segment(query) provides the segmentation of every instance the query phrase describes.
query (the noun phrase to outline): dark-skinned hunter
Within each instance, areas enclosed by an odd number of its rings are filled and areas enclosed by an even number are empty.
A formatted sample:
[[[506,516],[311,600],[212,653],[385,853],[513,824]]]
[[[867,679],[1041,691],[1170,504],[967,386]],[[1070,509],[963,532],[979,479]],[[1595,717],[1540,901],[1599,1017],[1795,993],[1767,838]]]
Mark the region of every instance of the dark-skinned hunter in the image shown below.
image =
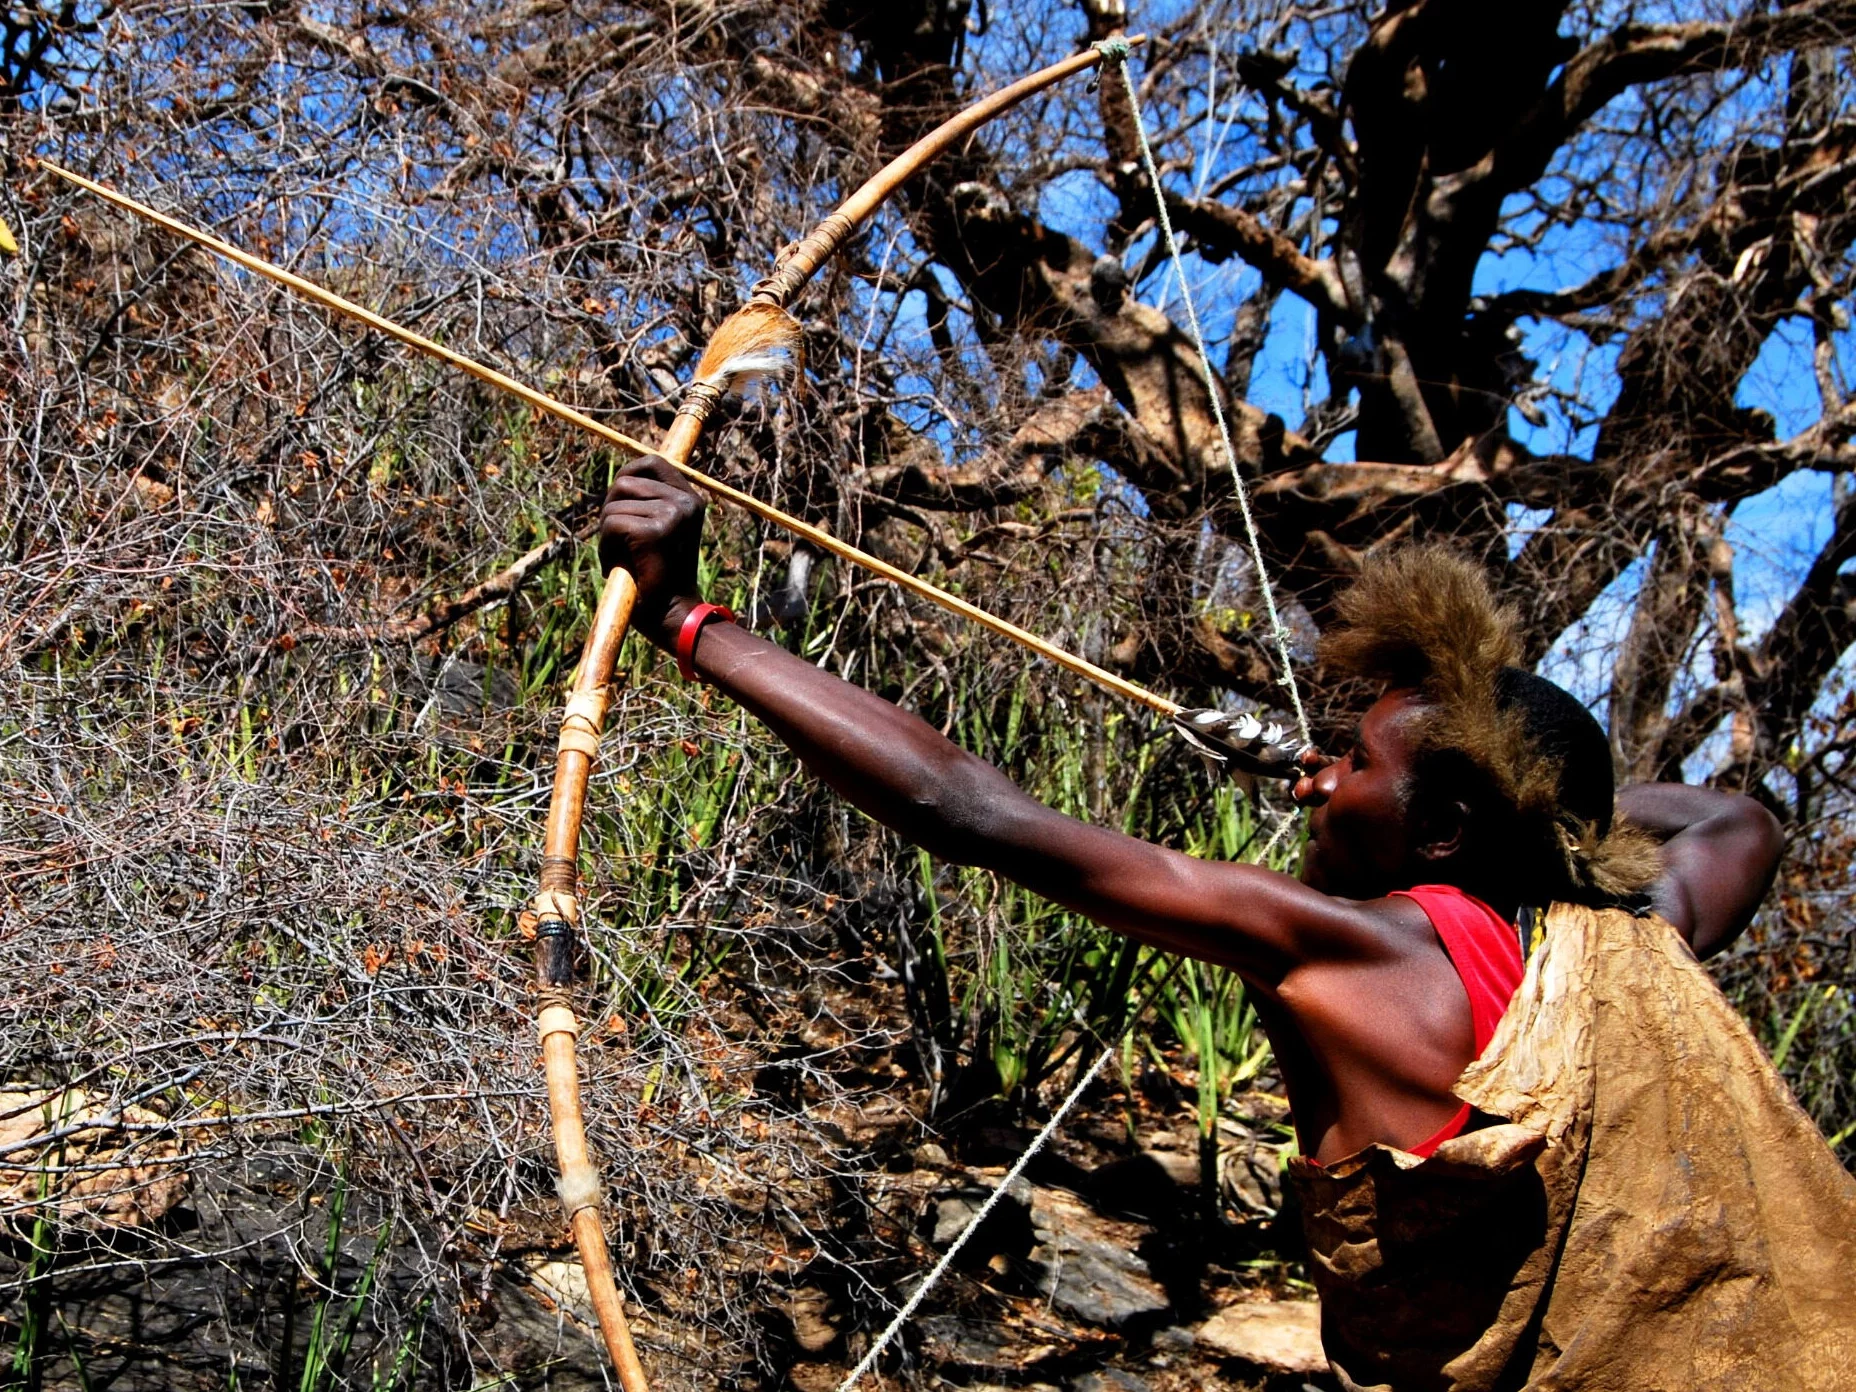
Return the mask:
[[[765,723],[810,770],[858,808],[939,859],[989,869],[1139,942],[1234,969],[1247,984],[1282,1071],[1304,1157],[1293,1162],[1330,1362],[1344,1387],[1395,1392],[1836,1385],[1856,1355],[1856,1189],[1697,961],[1722,951],[1745,929],[1773,879],[1783,845],[1779,823],[1752,798],[1674,783],[1615,787],[1607,737],[1569,694],[1518,667],[1514,623],[1472,564],[1435,546],[1370,559],[1322,644],[1323,669],[1379,685],[1349,744],[1293,788],[1311,817],[1300,879],[1254,865],[1203,860],[1059,814],[912,715],[705,609],[695,583],[704,504],[670,467],[647,457],[619,474],[600,513],[600,563],[627,567],[639,585],[633,627]],[[1796,1261],[1807,1228],[1823,1259]]]

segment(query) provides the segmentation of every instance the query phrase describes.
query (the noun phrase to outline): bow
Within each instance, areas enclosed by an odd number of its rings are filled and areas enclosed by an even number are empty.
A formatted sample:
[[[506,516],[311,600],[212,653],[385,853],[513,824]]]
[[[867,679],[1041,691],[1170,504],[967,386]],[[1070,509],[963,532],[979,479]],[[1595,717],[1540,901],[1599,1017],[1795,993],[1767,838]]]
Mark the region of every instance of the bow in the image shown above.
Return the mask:
[[[575,1018],[565,999],[572,982],[572,944],[577,922],[577,844],[587,781],[597,749],[611,674],[636,595],[636,584],[622,567],[609,573],[563,718],[538,891],[533,906],[537,919],[537,966],[543,1001],[540,1026],[561,1172],[561,1186],[607,1345],[625,1392],[647,1392],[614,1283],[598,1211],[602,1185],[586,1154],[574,1054]],[[800,326],[785,309],[788,302],[886,198],[933,158],[992,118],[1063,78],[1101,63],[1103,54],[1089,49],[1027,77],[958,113],[889,163],[781,258],[773,274],[756,286],[747,303],[720,327],[700,360],[693,384],[657,453],[684,472],[708,416],[741,376],[803,365]],[[803,525],[793,529],[831,552],[845,556],[845,548],[818,529]],[[878,562],[877,570],[921,594],[916,578]],[[961,601],[954,607],[997,628],[1002,622]],[[736,490],[724,489],[722,495],[744,499]]]

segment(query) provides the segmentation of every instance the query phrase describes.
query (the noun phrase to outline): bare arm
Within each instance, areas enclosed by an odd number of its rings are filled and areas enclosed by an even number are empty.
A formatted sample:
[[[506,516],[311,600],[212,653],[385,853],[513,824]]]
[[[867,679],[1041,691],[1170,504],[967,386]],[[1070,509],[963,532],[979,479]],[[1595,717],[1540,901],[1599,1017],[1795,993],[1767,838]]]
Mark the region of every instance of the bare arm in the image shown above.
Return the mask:
[[[1678,784],[1643,784],[1621,787],[1616,800],[1621,813],[1663,840],[1664,875],[1651,890],[1655,908],[1686,937],[1699,957],[1706,958],[1726,948],[1743,931],[1772,883],[1784,845],[1779,821],[1752,799],[1741,795]]]
[[[712,623],[703,629],[693,657],[696,672],[763,720],[810,769],[861,810],[942,859],[992,869],[1059,903],[1156,946],[1233,966],[1259,985],[1274,986],[1295,966],[1339,948],[1362,928],[1359,909],[1261,867],[1207,862],[1066,817],[1033,800],[994,767],[960,749],[917,717],[732,624]],[[700,533],[701,504],[668,469],[647,463],[631,466],[615,485],[602,514],[602,562],[631,564],[642,590],[635,626],[662,647],[671,647],[694,600],[694,549]]]

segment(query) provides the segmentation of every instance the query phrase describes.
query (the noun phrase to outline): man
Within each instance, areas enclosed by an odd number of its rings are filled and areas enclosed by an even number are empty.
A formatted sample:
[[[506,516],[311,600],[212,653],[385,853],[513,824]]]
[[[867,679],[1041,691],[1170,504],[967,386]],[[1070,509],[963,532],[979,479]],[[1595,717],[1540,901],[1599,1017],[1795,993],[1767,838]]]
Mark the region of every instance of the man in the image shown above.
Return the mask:
[[[610,489],[601,518],[601,564],[627,567],[640,585],[633,627],[678,656],[681,667],[756,713],[816,774],[865,812],[942,859],[991,869],[1139,941],[1236,969],[1249,986],[1283,1072],[1301,1142],[1303,1179],[1330,1356],[1376,1386],[1512,1387],[1542,1360],[1543,1255],[1577,1222],[1576,1190],[1526,1171],[1521,1193],[1512,1177],[1541,1153],[1541,1138],[1473,1111],[1453,1089],[1491,1040],[1522,976],[1522,948],[1511,925],[1527,905],[1648,901],[1696,953],[1718,952],[1743,929],[1771,881],[1782,845],[1776,820],[1747,798],[1668,784],[1623,789],[1615,799],[1608,745],[1595,720],[1564,691],[1515,668],[1514,628],[1471,565],[1431,549],[1376,563],[1341,606],[1342,625],[1323,653],[1334,668],[1383,683],[1348,751],[1296,785],[1296,799],[1313,810],[1301,881],[1254,865],[1204,861],[1054,813],[912,715],[735,626],[702,602],[694,587],[703,505],[668,465],[648,459],[628,467]],[[1394,1329],[1373,1322],[1388,1280],[1414,1295],[1435,1260],[1390,1245],[1359,1269],[1360,1234],[1325,1216],[1357,1214],[1376,1170],[1359,1168],[1363,1155],[1406,1169],[1442,1146],[1435,1165],[1482,1165],[1527,1234],[1472,1262],[1488,1298],[1454,1302],[1475,1315],[1439,1342],[1401,1316]],[[1480,1370],[1461,1379],[1445,1369],[1454,1362]],[[1375,1208],[1368,1247],[1382,1234]]]

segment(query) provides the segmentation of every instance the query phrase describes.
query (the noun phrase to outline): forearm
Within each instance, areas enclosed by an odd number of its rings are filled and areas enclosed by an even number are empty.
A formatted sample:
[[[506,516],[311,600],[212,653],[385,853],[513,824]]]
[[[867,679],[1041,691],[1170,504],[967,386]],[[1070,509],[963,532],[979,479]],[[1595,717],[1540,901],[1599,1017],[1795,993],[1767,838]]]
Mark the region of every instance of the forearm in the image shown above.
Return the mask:
[[[993,865],[1015,808],[1030,800],[996,768],[960,749],[918,717],[731,623],[711,622],[702,631],[693,656],[696,673],[763,721],[809,768],[855,806],[937,856],[960,864]],[[671,647],[688,604],[677,602],[646,632],[662,646]]]
[[[1654,906],[1686,936],[1698,955],[1705,958],[1724,949],[1744,930],[1772,882],[1784,844],[1778,820],[1752,799],[1738,794],[1677,784],[1640,784],[1620,788],[1616,799],[1620,813],[1663,841],[1664,874],[1652,891]]]
[[[940,859],[996,871],[1043,896],[1152,945],[1237,968],[1255,983],[1272,986],[1297,958],[1298,935],[1311,919],[1323,927],[1337,904],[1285,877],[1251,865],[1213,865],[1057,814],[1028,796],[997,769],[953,744],[919,718],[732,624],[717,622],[703,628],[692,662],[697,675],[759,717],[816,774],[851,803]],[[674,604],[652,635],[669,647],[688,607]]]
[[[1159,945],[1260,972],[1293,959],[1298,926],[1330,905],[1327,899],[1286,878],[1252,866],[1212,866],[1188,856],[1064,816],[1032,799],[996,769],[961,750],[920,719],[727,622],[703,626],[693,642],[694,673],[760,718],[820,777],[853,804],[941,859],[990,869],[1080,913]],[[648,459],[626,466],[609,491],[601,513],[601,564],[630,569],[640,588],[633,620],[638,633],[674,649],[695,601],[702,502],[665,461]]]

